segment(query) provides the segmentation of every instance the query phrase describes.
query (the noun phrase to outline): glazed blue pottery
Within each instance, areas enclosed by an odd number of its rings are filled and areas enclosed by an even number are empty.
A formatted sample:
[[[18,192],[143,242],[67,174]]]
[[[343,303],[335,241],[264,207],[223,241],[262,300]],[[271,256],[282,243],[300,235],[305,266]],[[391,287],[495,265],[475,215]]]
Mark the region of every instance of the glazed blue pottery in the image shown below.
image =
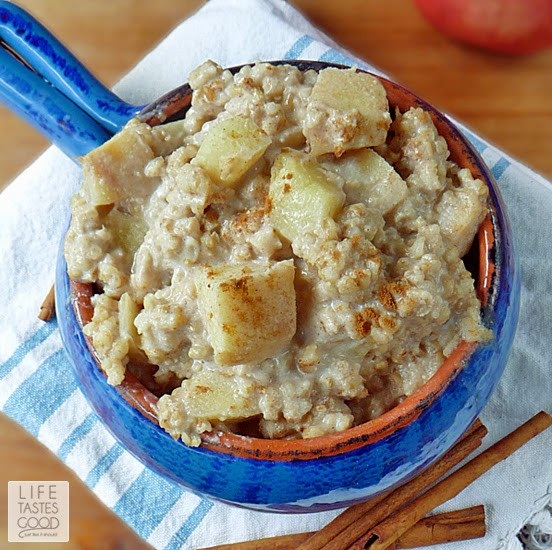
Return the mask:
[[[491,214],[482,226],[469,255],[470,268],[475,275],[484,324],[492,330],[495,338],[473,350],[463,343],[424,387],[382,417],[339,434],[298,441],[271,441],[219,433],[205,434],[201,447],[191,448],[173,439],[156,424],[156,398],[129,374],[120,387],[109,386],[91,344],[84,338],[82,327],[91,317],[92,286],[70,281],[60,246],[56,276],[57,315],[63,341],[84,394],[107,427],[126,449],[157,473],[203,496],[253,509],[283,512],[313,512],[345,506],[362,501],[407,481],[433,463],[454,444],[479,415],[490,396],[506,364],[518,316],[520,283],[509,225],[498,187],[474,148],[445,117],[415,95],[382,78],[391,106],[404,110],[417,105],[429,112],[440,134],[447,140],[452,159],[488,183]],[[186,84],[148,106],[132,106],[122,101],[100,84],[50,33],[24,11],[8,2],[0,2],[0,37],[17,56],[0,48],[0,99],[45,134],[74,159],[104,142],[135,115],[152,125],[184,117],[192,92]],[[285,61],[305,70],[339,65],[317,62]]]

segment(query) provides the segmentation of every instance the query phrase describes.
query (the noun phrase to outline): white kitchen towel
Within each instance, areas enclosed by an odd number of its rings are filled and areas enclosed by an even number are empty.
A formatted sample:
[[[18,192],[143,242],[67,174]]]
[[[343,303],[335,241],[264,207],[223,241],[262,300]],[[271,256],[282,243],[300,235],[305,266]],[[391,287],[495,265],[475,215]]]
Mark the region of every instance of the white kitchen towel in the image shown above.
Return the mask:
[[[193,548],[283,534],[319,529],[336,515],[337,511],[289,516],[247,511],[204,500],[156,476],[120,447],[92,411],[77,386],[62,346],[55,321],[45,325],[36,319],[38,307],[52,282],[57,248],[69,215],[69,198],[79,184],[79,168],[55,148],[50,148],[0,195],[0,323],[0,408],[56,453],[115,512],[153,546],[160,549]],[[552,185],[480,138],[466,131],[496,176],[507,204],[523,272],[521,315],[513,350],[504,375],[482,417],[490,432],[484,445],[488,446],[540,410],[552,410],[550,355],[552,288],[550,272],[552,253]],[[209,57],[225,67],[253,61],[287,58],[318,59],[371,68],[368,64],[350,56],[312,26],[295,9],[282,0],[212,0],[192,17],[181,24],[114,88],[128,102],[144,105],[187,80],[189,71]],[[548,430],[488,473],[452,501],[441,507],[440,511],[485,503],[488,516],[488,536],[482,541],[446,545],[451,550],[486,550],[522,548],[515,534],[538,510],[541,525],[550,525],[547,510],[552,498],[552,430]]]

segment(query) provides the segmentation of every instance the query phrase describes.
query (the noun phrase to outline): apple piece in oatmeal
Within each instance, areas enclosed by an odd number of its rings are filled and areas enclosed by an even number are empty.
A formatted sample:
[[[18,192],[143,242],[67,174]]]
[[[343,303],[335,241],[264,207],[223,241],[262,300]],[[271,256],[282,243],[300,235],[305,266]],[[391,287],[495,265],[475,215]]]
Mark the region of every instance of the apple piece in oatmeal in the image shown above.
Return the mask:
[[[204,268],[196,281],[198,292],[198,304],[207,330],[209,342],[213,348],[215,361],[222,365],[254,362],[258,362],[279,353],[288,345],[296,330],[296,324],[294,278],[294,266],[292,260],[269,264],[223,265]]]
[[[332,152],[338,157],[348,150],[380,145],[385,142],[391,121],[386,93],[380,81],[372,75],[357,72],[353,69],[345,70],[328,67],[320,72],[309,99],[303,130],[312,154],[316,156]]]
[[[211,178],[218,183],[231,187],[239,183],[241,178],[261,157],[271,142],[270,138],[250,119],[245,117],[235,117],[222,121],[209,130],[196,155],[195,162],[204,168]]]
[[[276,158],[272,167],[269,197],[270,201],[270,218],[275,228],[285,237],[292,242],[307,232],[316,231],[326,219],[333,219],[338,214],[345,200],[345,195],[342,190],[342,181],[332,173],[326,171],[315,161],[305,154],[292,151],[285,151]]]

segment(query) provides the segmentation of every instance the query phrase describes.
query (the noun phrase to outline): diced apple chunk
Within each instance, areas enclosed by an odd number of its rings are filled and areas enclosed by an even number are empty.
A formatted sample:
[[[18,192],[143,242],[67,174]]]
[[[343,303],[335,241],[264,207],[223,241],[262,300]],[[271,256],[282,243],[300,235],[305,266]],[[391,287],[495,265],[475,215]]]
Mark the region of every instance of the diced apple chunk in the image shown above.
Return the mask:
[[[285,237],[292,242],[306,232],[315,231],[319,228],[326,217],[334,218],[343,206],[345,195],[341,188],[341,179],[322,168],[305,154],[289,151],[281,154],[276,158],[272,169],[269,196],[271,203],[270,217],[275,228]]]
[[[132,299],[128,293],[124,293],[121,297],[118,304],[119,322],[119,331],[121,338],[126,338],[129,343],[129,354],[133,357],[143,359],[144,356],[140,349],[141,347],[140,336],[134,323],[134,321],[140,310],[137,304]]]
[[[156,156],[166,156],[184,144],[184,140],[188,133],[186,129],[185,119],[183,119],[155,126],[151,130],[151,146]]]
[[[333,153],[338,157],[346,150],[379,145],[385,142],[391,121],[385,89],[379,80],[371,75],[350,70],[342,70],[328,67],[320,72],[309,98],[303,131],[311,150],[314,155]]]
[[[173,397],[177,397],[182,400],[189,416],[203,419],[221,421],[238,421],[258,415],[261,411],[258,402],[258,398],[254,393],[240,392],[232,377],[213,371],[203,371],[189,379],[182,382],[181,387],[173,392]]]
[[[323,162],[324,167],[340,175],[346,181],[344,186],[349,202],[363,202],[372,207],[380,210],[382,214],[386,214],[404,199],[407,193],[407,186],[400,176],[386,160],[371,149],[356,151],[351,151],[339,159]]]
[[[250,118],[239,116],[222,121],[210,129],[200,147],[195,158],[195,162],[206,170],[210,177],[215,181],[226,186],[233,187],[237,185],[243,176],[261,157],[272,141]]]
[[[113,208],[106,217],[105,223],[110,230],[113,236],[113,243],[117,246],[121,247],[127,254],[133,256],[143,241],[148,228],[146,222],[142,216],[133,215],[120,211],[116,208]]]
[[[196,282],[200,310],[207,329],[209,343],[213,348],[215,361],[221,365],[228,365],[251,362],[259,362],[280,352],[290,341],[296,330],[296,311],[294,281],[294,265],[292,259],[276,263],[237,265],[225,264],[210,268],[203,268]]]
[[[460,187],[445,192],[436,207],[438,220],[442,233],[446,240],[457,247],[460,257],[464,256],[469,250],[477,231],[487,212],[486,199],[486,192],[480,192],[476,189]]]
[[[82,158],[83,190],[84,195],[89,202],[95,205],[109,204],[131,196],[144,196],[149,194],[158,181],[153,178],[148,178],[144,173],[144,169],[147,163],[154,158],[154,154],[143,135],[134,130],[140,123],[132,121],[126,127],[108,141]]]

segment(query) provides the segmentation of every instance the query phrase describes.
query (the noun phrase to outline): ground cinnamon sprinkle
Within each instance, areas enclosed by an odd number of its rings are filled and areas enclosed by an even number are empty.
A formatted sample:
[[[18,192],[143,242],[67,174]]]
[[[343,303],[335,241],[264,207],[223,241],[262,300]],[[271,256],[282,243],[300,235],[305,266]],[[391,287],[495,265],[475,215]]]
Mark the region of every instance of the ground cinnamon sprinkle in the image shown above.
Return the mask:
[[[389,310],[395,310],[397,306],[395,299],[393,295],[390,290],[390,285],[381,285],[378,291],[378,299],[385,308]]]
[[[408,284],[403,281],[398,281],[391,283],[389,286],[389,290],[392,294],[396,294],[400,296],[405,296],[408,289]]]
[[[238,216],[234,223],[235,229],[241,231],[253,232],[257,231],[262,222],[266,212],[265,208],[256,208],[244,211],[241,215]]]
[[[359,337],[363,337],[367,336],[370,332],[371,328],[373,324],[379,325],[380,313],[376,310],[372,308],[368,307],[355,314],[355,329]]]
[[[391,317],[385,316],[381,316],[379,319],[379,323],[381,327],[386,329],[390,331],[394,331],[397,327],[397,324],[395,320]]]

